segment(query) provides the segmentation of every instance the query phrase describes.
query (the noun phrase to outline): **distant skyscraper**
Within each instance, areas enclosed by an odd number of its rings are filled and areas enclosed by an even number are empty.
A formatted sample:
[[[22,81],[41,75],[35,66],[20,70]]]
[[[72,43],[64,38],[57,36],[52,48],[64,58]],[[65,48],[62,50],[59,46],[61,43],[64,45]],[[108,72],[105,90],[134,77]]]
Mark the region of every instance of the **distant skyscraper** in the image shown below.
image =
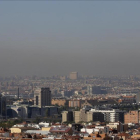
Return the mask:
[[[6,97],[2,95],[0,95],[0,117],[5,118],[6,118],[7,111],[6,113],[7,110],[6,109]]]
[[[78,72],[71,72],[69,76],[70,79],[73,80],[77,80],[78,76]]]
[[[42,89],[38,88],[40,89],[36,89],[34,93],[34,105],[37,105],[41,107],[44,106],[50,106],[51,104],[51,92],[49,88],[40,88]]]
[[[87,87],[87,93],[88,95],[92,95],[92,87],[93,86],[89,85]]]

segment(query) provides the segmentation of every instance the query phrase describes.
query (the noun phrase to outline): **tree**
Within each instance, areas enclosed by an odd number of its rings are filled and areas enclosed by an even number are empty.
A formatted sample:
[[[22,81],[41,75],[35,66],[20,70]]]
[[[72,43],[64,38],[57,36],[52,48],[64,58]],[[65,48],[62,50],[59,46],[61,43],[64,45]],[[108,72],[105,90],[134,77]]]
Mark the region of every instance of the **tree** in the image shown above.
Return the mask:
[[[58,103],[56,103],[55,106],[58,107],[59,107]]]
[[[40,117],[36,117],[35,121],[34,122],[38,124],[41,120]]]

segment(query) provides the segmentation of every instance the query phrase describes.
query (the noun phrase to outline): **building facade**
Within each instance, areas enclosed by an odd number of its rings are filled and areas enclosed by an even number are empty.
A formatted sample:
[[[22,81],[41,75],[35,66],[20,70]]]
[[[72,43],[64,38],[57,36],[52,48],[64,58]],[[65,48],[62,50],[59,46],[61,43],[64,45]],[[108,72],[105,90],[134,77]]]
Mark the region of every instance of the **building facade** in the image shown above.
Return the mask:
[[[52,105],[65,106],[67,101],[66,99],[52,99],[51,102]]]
[[[78,72],[71,72],[69,76],[70,79],[73,80],[77,80],[78,78]]]
[[[80,109],[81,105],[81,101],[79,100],[69,100],[69,107],[79,107]]]
[[[73,120],[73,112],[71,111],[63,111],[62,114],[62,122],[72,122]]]
[[[87,87],[87,93],[88,95],[92,95],[92,87],[93,86],[89,85]]]
[[[124,115],[124,121],[126,124],[131,123],[140,123],[140,112],[136,110],[137,111],[130,111]]]
[[[42,89],[38,88],[40,89],[36,89],[34,93],[34,105],[41,106],[41,107],[44,106],[51,106],[51,92],[49,88],[40,88]]]
[[[6,109],[7,111],[6,106],[6,97],[2,95],[0,95],[0,117],[2,118],[6,118],[7,116],[7,112]]]
[[[124,122],[124,114],[125,112],[121,110],[117,109],[102,110],[98,109],[91,109],[92,112],[100,112],[104,114],[104,121],[109,122],[118,122],[116,121]]]
[[[92,121],[95,122],[97,121],[104,122],[104,114],[100,112],[97,112],[87,111],[83,109],[79,110],[81,111],[63,111],[62,114],[62,122],[69,122],[74,121],[75,123],[84,122],[88,122]]]

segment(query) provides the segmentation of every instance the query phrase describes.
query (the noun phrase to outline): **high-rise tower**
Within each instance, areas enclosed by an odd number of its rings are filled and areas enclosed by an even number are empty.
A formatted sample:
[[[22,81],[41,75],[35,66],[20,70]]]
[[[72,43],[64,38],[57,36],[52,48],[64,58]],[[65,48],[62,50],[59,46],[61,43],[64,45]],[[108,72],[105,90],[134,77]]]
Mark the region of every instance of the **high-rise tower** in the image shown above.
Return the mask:
[[[0,95],[0,117],[5,118],[6,118],[7,111],[6,113],[7,110],[6,109],[6,97],[1,94]]]
[[[88,95],[92,95],[92,87],[93,86],[89,85],[87,87],[87,93]]]
[[[40,89],[36,89],[34,93],[34,105],[37,105],[41,107],[44,106],[50,106],[51,104],[51,93],[50,88],[40,88],[42,89],[38,88]]]
[[[78,72],[71,72],[69,76],[70,79],[73,80],[77,80],[78,78]]]

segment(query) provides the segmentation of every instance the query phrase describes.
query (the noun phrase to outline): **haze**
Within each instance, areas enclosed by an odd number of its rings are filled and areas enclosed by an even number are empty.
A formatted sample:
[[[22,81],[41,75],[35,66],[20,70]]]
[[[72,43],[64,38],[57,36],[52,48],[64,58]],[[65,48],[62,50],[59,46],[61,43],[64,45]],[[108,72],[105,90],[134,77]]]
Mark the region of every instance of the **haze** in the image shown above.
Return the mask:
[[[93,1],[52,1],[12,1],[0,1],[0,72],[0,76],[23,75],[39,75],[43,76],[58,75],[68,75],[72,71],[77,71],[81,74],[92,75],[120,75],[127,74],[140,75],[140,25],[140,14],[139,2],[121,1],[116,2],[106,1],[99,1],[101,2]]]

